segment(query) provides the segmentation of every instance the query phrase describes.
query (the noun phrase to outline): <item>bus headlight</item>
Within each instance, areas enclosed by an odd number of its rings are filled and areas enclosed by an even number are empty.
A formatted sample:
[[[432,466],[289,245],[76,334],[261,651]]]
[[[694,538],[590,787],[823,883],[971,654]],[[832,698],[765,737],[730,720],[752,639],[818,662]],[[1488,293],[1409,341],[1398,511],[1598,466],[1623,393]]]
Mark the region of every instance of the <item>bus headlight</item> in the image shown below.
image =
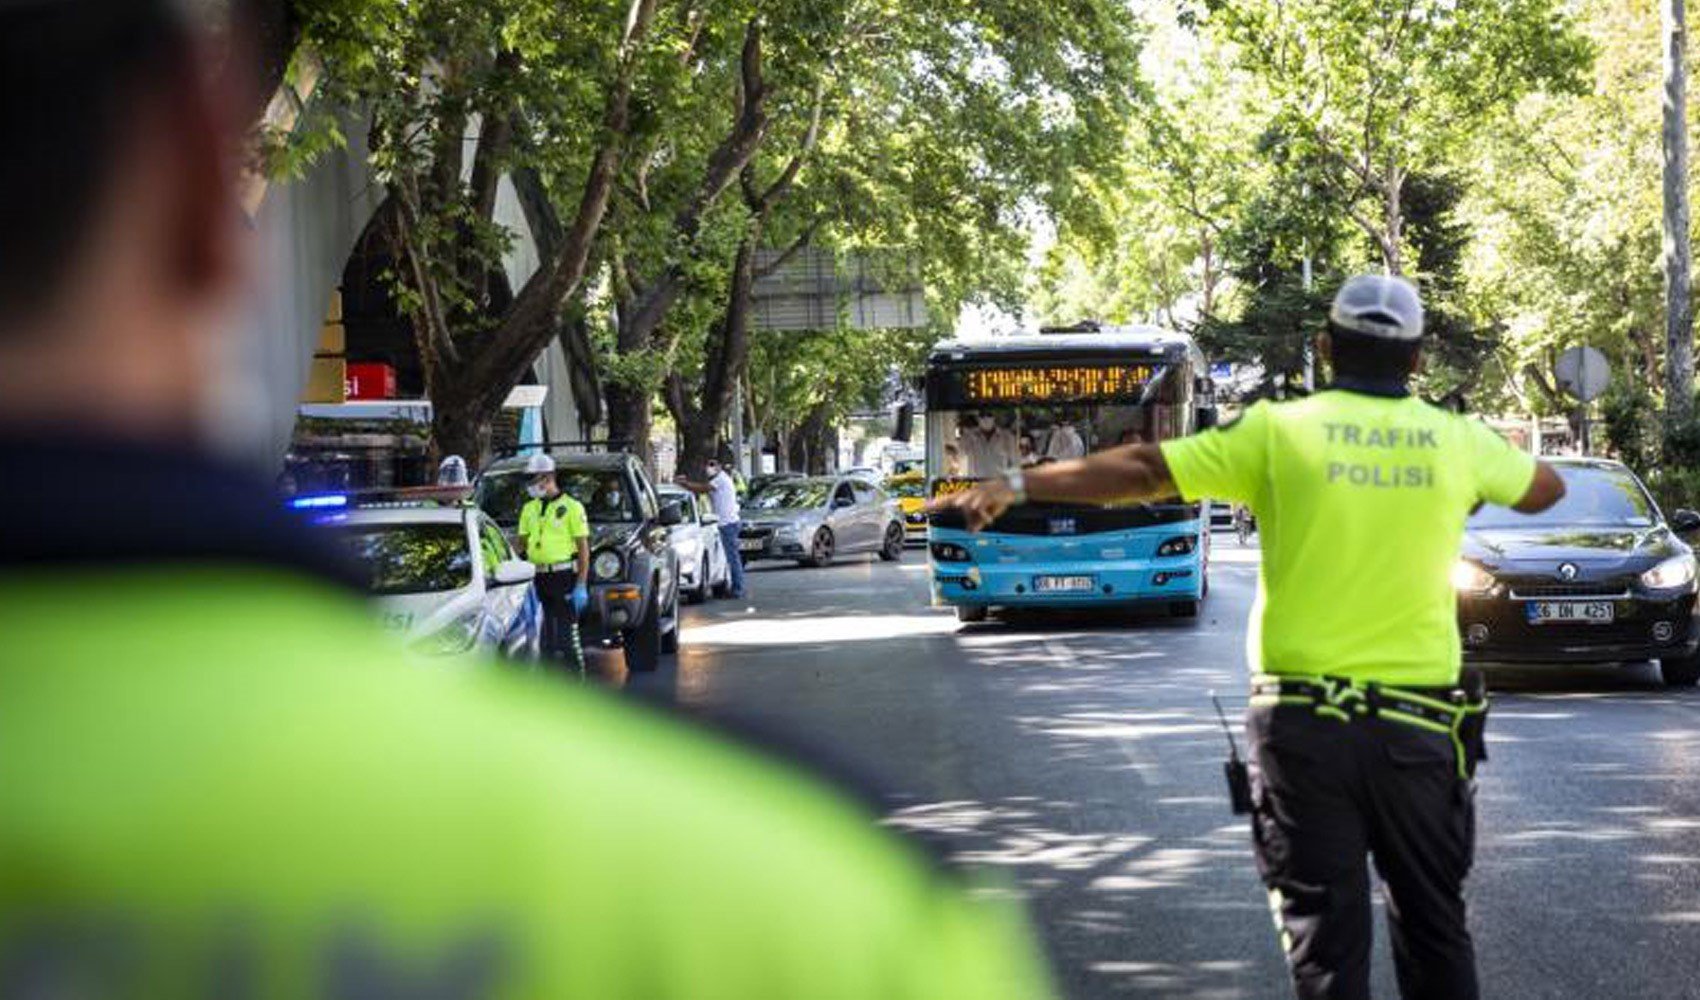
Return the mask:
[[[1683,554],[1666,559],[1641,575],[1641,580],[1646,587],[1657,589],[1668,589],[1688,586],[1696,580],[1695,556],[1688,554]]]
[[[952,543],[944,542],[932,543],[931,552],[935,560],[942,562],[966,562],[971,561],[971,555],[965,547]]]
[[[595,555],[591,564],[591,571],[593,579],[600,582],[610,581],[619,578],[622,574],[624,568],[623,561],[618,552],[611,550],[603,550]]]
[[[1196,541],[1193,536],[1178,536],[1166,540],[1159,545],[1156,553],[1157,557],[1166,557],[1186,555],[1194,551]]]
[[[1481,593],[1492,589],[1497,582],[1493,575],[1474,562],[1461,558],[1455,565],[1451,573],[1451,581],[1456,591],[1468,593]]]

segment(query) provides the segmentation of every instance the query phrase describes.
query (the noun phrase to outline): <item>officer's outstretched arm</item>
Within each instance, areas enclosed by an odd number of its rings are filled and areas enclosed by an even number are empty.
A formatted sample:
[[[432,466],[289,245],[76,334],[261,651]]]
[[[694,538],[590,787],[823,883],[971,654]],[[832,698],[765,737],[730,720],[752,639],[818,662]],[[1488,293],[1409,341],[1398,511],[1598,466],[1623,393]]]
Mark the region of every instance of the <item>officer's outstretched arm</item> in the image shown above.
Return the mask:
[[[1025,491],[1029,500],[1082,503],[1106,503],[1147,499],[1175,494],[1175,489],[1166,460],[1157,444],[1122,445],[1078,459],[1035,467],[1023,471]],[[1007,481],[997,477],[964,492],[936,499],[927,506],[928,511],[955,509],[962,511],[970,530],[980,530],[1007,510],[1017,498]]]
[[[1566,488],[1562,479],[1551,465],[1545,462],[1538,462],[1535,475],[1524,497],[1512,507],[1518,512],[1529,514],[1538,513],[1549,508],[1565,496]]]
[[[1175,490],[1161,447],[1151,444],[1135,444],[1114,447],[1082,458],[1045,465],[1026,471],[1024,476],[1026,492],[1030,499],[1055,502],[1106,503],[1142,500],[1173,494]]]

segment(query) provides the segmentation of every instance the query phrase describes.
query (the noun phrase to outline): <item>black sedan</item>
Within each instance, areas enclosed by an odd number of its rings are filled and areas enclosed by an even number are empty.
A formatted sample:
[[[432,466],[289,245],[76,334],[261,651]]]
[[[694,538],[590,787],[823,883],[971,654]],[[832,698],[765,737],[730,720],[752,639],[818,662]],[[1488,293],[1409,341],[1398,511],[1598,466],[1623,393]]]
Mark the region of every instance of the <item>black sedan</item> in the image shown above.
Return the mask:
[[[1658,661],[1666,684],[1688,686],[1700,681],[1700,627],[1696,621],[1696,557],[1683,538],[1700,530],[1700,514],[1685,510],[1674,511],[1668,523],[1638,478],[1620,463],[1593,459],[1555,460],[1554,464],[1568,489],[1563,501],[1537,515],[1523,515],[1499,507],[1483,507],[1469,521],[1462,558],[1454,574],[1465,657],[1471,661],[1577,663]]]

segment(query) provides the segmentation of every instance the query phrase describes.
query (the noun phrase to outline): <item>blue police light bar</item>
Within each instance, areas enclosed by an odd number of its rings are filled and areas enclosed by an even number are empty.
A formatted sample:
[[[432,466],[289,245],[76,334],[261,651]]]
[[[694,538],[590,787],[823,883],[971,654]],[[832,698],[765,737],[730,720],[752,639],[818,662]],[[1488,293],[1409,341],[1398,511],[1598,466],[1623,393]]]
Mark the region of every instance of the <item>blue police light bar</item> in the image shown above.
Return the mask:
[[[350,499],[345,495],[337,495],[325,495],[298,497],[291,500],[289,505],[294,509],[322,509],[347,507]]]

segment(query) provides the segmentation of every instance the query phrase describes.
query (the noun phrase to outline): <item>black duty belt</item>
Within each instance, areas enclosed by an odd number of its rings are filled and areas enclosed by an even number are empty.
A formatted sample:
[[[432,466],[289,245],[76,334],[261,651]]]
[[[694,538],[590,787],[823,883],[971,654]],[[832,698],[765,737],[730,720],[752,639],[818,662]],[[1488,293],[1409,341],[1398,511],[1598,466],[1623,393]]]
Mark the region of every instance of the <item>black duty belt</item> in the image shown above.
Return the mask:
[[[1250,702],[1254,706],[1291,705],[1309,707],[1318,715],[1348,722],[1358,718],[1379,718],[1448,736],[1457,752],[1460,776],[1472,777],[1476,760],[1485,758],[1485,749],[1481,746],[1483,721],[1490,705],[1485,694],[1473,695],[1461,688],[1404,688],[1331,676],[1301,677],[1260,674],[1253,677]]]

